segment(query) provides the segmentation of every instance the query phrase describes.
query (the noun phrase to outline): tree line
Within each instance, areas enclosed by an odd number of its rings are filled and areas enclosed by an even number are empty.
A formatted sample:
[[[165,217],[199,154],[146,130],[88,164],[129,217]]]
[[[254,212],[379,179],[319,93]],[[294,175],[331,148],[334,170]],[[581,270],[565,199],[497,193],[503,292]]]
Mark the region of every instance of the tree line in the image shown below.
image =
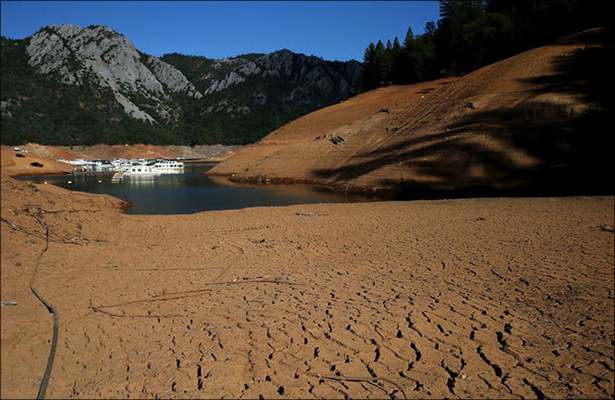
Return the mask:
[[[365,51],[362,71],[357,79],[354,90],[356,94],[391,84],[407,84],[463,74],[526,50],[546,44],[562,36],[601,25],[610,25],[609,13],[598,3],[580,0],[441,0],[440,5],[440,21],[426,23],[423,34],[417,36],[409,27],[402,44],[396,36],[393,41],[370,43]]]

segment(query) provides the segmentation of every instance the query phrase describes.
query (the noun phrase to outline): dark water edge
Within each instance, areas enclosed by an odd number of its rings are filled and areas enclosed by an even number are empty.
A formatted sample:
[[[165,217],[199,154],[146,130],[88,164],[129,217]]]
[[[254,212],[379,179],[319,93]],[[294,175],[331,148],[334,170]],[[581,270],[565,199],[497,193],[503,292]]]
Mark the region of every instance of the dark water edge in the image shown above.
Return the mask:
[[[204,161],[203,163],[186,163],[184,173],[153,176],[125,176],[121,183],[111,183],[112,173],[101,173],[81,176],[63,175],[22,177],[17,179],[41,183],[46,182],[70,190],[98,194],[107,194],[133,204],[125,213],[129,214],[189,214],[204,211],[229,210],[256,207],[281,206],[303,204],[332,203],[350,203],[374,201],[373,197],[351,194],[346,195],[324,187],[300,184],[292,185],[261,185],[235,184],[223,179],[209,177],[205,173],[216,164]]]

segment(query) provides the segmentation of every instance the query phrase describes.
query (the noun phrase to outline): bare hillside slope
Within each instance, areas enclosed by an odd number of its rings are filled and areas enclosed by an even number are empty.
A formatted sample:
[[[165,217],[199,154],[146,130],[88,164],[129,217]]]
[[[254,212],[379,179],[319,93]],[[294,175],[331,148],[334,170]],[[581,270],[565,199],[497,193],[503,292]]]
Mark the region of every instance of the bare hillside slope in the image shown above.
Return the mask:
[[[609,32],[604,29],[595,29],[562,39],[553,45],[537,48],[483,68],[459,78],[405,86],[393,86],[372,91],[307,115],[278,129],[256,144],[246,148],[211,170],[211,174],[224,175],[235,181],[308,182],[330,185],[342,190],[374,192],[391,191],[413,195],[421,193],[504,193],[510,190],[537,192],[609,191],[610,186],[601,174],[610,166],[611,151],[601,125],[612,108],[604,90],[613,82],[608,66],[613,44],[604,45]]]

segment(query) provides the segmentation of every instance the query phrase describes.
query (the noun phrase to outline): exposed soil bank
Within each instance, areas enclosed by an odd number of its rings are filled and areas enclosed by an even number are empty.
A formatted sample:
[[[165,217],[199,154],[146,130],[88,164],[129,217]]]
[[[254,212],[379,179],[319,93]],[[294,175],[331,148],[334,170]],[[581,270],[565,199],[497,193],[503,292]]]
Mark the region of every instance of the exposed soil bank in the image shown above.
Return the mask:
[[[71,192],[49,185],[36,185],[9,178],[2,167],[1,300],[18,304],[1,308],[1,398],[35,398],[48,357],[53,319],[28,288],[39,255],[41,260],[32,285],[59,311],[59,340],[47,398],[210,398],[215,397],[364,398],[368,397],[469,398],[609,398],[615,394],[614,325],[614,272],[613,197],[507,198],[289,206],[167,216],[122,215],[120,201],[109,196]],[[48,228],[49,248],[42,253]]]
[[[140,144],[130,145],[105,145],[101,144],[92,146],[58,146],[42,145],[34,143],[29,143],[18,147],[25,150],[33,156],[51,159],[64,159],[71,160],[82,158],[93,160],[107,160],[121,158],[144,158],[153,159],[159,157],[170,159],[175,158],[201,159],[208,161],[221,161],[227,158],[241,148],[241,146],[201,145],[196,146],[164,145],[157,146]],[[1,146],[5,150],[9,150],[13,148],[12,146]]]
[[[607,88],[613,87],[613,49],[609,30],[595,29],[565,38],[552,45],[538,48],[485,67],[459,78],[402,86],[392,86],[365,93],[338,104],[313,112],[282,127],[252,146],[248,146],[213,169],[209,173],[232,177],[235,181],[306,182],[327,185],[345,190],[375,192],[390,191],[402,194],[427,193],[418,197],[442,196],[451,191],[505,194],[530,194],[536,191],[546,195],[579,194],[613,194],[613,153],[608,129],[614,112],[612,96]]]

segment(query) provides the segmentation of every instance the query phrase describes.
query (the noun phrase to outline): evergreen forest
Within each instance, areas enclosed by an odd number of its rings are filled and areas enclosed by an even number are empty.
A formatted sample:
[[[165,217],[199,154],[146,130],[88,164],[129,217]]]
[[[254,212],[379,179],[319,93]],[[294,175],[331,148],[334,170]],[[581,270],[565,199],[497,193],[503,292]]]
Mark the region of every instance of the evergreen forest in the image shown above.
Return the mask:
[[[440,5],[440,21],[426,23],[423,34],[417,35],[409,27],[402,44],[397,37],[384,43],[380,39],[376,44],[370,43],[365,51],[362,71],[358,77],[353,91],[357,94],[390,84],[408,84],[450,76],[460,75],[527,50],[550,43],[563,36],[599,26],[609,25],[612,17],[599,3],[579,0],[441,0]]]

